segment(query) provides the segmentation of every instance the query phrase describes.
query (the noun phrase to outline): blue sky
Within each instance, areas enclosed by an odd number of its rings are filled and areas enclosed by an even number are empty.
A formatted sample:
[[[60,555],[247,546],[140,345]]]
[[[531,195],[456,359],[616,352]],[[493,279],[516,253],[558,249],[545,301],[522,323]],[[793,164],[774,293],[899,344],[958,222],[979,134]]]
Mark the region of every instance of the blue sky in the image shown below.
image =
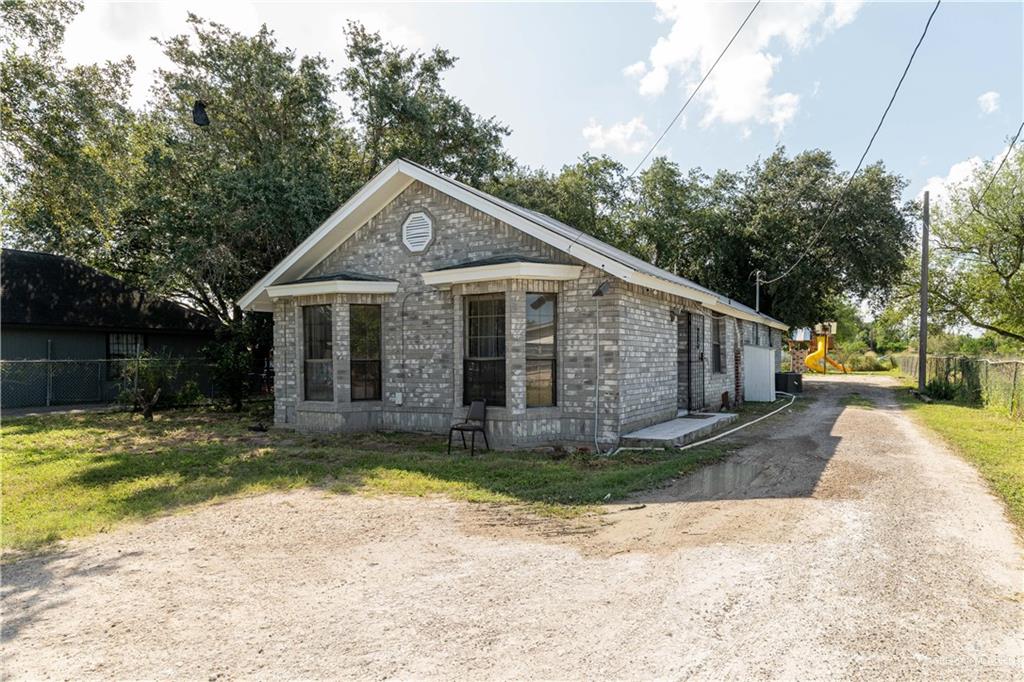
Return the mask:
[[[407,4],[273,3],[175,3],[131,4],[90,2],[69,30],[65,52],[71,61],[87,62],[133,55],[139,68],[133,101],[140,104],[162,56],[148,38],[182,32],[187,9],[250,33],[264,21],[284,43],[302,53],[320,53],[344,65],[342,26],[347,18],[359,19],[394,42],[416,49],[442,45],[461,59],[447,79],[447,88],[480,114],[493,115],[514,128],[506,146],[524,164],[555,169],[586,152],[607,153],[632,168],[682,104],[691,88],[752,6],[748,3],[616,4],[429,3]],[[793,151],[816,147],[831,150],[844,168],[853,168],[881,113],[931,9],[931,2],[762,3],[687,115],[658,148],[684,167],[737,169],[770,152],[779,141]],[[909,198],[927,185],[940,191],[943,179],[959,180],[981,160],[997,156],[1024,116],[1024,3],[945,2],[939,10],[896,103],[869,156],[910,179]]]

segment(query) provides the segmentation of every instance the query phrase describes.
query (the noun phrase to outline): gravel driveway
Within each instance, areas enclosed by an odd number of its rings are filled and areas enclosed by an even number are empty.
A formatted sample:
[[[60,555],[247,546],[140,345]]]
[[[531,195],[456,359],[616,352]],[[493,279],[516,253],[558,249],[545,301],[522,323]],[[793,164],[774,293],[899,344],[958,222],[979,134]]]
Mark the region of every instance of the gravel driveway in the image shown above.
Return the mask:
[[[9,564],[3,574],[3,671],[5,679],[74,678],[588,678],[837,678],[1024,679],[1024,563],[1020,546],[996,502],[971,467],[926,437],[893,403],[884,378],[832,377],[806,381],[814,405],[742,432],[750,444],[732,458],[595,517],[571,523],[526,518],[514,510],[433,499],[345,497],[314,491],[264,495],[203,508],[69,544],[65,552]],[[842,407],[840,398],[853,390],[874,399],[876,408]]]

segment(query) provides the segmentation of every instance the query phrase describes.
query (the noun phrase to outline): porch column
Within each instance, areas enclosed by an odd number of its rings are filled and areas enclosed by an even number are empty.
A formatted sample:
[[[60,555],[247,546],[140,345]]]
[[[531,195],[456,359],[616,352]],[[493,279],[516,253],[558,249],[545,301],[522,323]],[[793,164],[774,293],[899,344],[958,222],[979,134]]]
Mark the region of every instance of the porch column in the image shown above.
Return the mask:
[[[526,288],[527,282],[515,281],[506,291],[505,315],[506,325],[506,398],[508,411],[512,417],[525,417],[526,409]]]

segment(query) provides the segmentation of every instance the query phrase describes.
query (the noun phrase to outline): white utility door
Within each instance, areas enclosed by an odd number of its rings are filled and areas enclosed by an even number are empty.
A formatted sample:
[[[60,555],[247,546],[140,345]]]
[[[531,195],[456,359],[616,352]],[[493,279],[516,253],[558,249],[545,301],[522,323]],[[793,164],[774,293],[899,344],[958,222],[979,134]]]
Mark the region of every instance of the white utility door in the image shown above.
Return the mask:
[[[774,378],[774,348],[749,345],[743,345],[744,400],[755,402],[770,402],[775,399]]]

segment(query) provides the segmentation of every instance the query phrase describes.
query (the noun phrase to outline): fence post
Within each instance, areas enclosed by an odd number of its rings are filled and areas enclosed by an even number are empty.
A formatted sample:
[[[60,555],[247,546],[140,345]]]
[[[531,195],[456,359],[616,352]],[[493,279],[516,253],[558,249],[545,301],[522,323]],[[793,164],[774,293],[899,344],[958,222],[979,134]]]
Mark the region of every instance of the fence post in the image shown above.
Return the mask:
[[[103,382],[102,377],[103,363],[97,360],[97,401],[102,403],[103,397]]]
[[[51,406],[52,392],[52,361],[51,363],[52,355],[52,341],[48,339],[47,342],[47,361],[46,365],[47,369],[46,404],[47,407]]]
[[[1019,362],[1014,362],[1014,366],[1009,407],[1010,409],[1010,417],[1012,418],[1016,417],[1017,411],[1017,388],[1019,368],[1021,363]]]

